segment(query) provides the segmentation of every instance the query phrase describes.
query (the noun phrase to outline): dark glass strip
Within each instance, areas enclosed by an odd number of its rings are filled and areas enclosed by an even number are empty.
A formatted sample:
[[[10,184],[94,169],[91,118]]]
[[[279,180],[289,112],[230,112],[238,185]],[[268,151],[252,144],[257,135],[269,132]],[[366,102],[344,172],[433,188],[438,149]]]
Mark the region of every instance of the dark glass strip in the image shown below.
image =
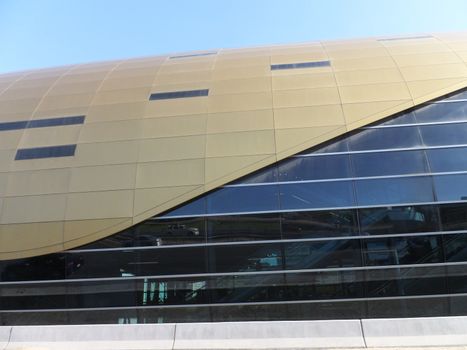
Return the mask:
[[[74,116],[57,118],[37,119],[38,120],[22,121],[8,122],[0,123],[0,131],[15,130],[46,127],[55,126],[69,125],[82,124],[84,123],[85,116],[81,115],[82,116]]]
[[[218,53],[216,52],[206,52],[208,53],[191,54],[185,55],[181,55],[171,56],[168,58],[173,59],[183,58],[196,57],[205,56],[214,55]]]
[[[14,160],[22,160],[44,158],[48,158],[63,157],[72,156],[75,154],[76,144],[71,145],[67,145],[44,147],[32,148],[22,149],[18,149]]]
[[[193,97],[208,96],[209,90],[207,89],[202,89],[200,90],[179,91],[169,92],[154,93],[150,95],[149,100],[160,100],[169,99],[186,98]]]
[[[330,66],[330,62],[331,61],[327,60],[325,61],[305,62],[301,63],[283,64],[277,64],[271,65],[271,70],[277,70],[292,69],[307,68],[326,67]]]
[[[378,41],[389,41],[406,40],[422,39],[427,38],[432,38],[432,36],[430,35],[420,35],[422,36],[418,36],[400,37],[390,38],[378,39]]]

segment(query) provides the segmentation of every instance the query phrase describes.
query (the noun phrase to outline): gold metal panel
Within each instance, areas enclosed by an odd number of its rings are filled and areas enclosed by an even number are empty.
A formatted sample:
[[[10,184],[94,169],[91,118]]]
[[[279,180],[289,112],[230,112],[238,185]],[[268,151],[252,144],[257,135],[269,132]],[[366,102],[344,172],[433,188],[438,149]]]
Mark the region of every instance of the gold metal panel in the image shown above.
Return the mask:
[[[82,193],[69,193],[66,204],[66,220],[76,220],[99,219],[121,217],[131,217],[133,213],[133,202],[134,190],[113,190],[111,191],[88,192]]]
[[[68,193],[70,181],[70,169],[66,168],[60,168],[58,169],[13,172],[6,174],[0,174],[0,178],[1,180],[3,175],[8,175],[7,187],[5,192],[6,196],[22,196],[48,194]]]
[[[136,174],[136,163],[131,164],[113,165],[102,166],[80,167],[71,169],[71,176],[69,179],[69,192],[82,192],[101,191],[121,189],[133,189],[135,184]]]
[[[287,90],[302,89],[315,88],[332,87],[336,85],[336,78],[332,72],[324,73],[318,73],[314,72],[316,73],[304,74],[274,75],[272,78],[272,86],[273,90]]]
[[[274,117],[272,109],[266,110],[242,111],[222,113],[210,113],[207,120],[207,128],[206,133],[211,134],[227,132],[234,132],[258,130],[265,130],[274,129]]]
[[[86,115],[85,125],[44,128],[0,132],[0,259],[18,258],[72,248],[112,234],[279,160],[360,127],[456,90],[467,87],[467,33],[451,35],[439,34],[436,38],[382,41],[372,38],[355,40],[305,43],[257,48],[219,50],[217,55],[176,59],[161,56],[72,66],[0,75],[0,122],[78,115]],[[17,147],[63,144],[78,142],[75,156],[14,161]],[[156,101],[149,101],[150,92],[190,90],[209,89],[209,96]],[[329,59],[332,66],[271,71],[270,64],[295,63]]]
[[[204,159],[192,159],[188,160],[181,160],[144,163],[138,164],[136,180],[136,188],[167,187],[173,187],[191,185],[202,185],[204,181]]]
[[[272,154],[275,152],[274,135],[274,130],[259,130],[257,131],[253,131],[232,133],[212,134],[207,135],[206,148],[206,157],[225,157],[241,155],[268,154]]]
[[[322,88],[307,89],[287,90],[279,90],[273,92],[273,104],[274,108],[281,108],[305,106],[336,104],[340,104],[339,92],[337,87],[324,87]]]
[[[206,135],[193,135],[195,136],[172,137],[168,137],[152,139],[148,139],[140,141],[140,145],[139,162],[164,161],[184,159],[199,159],[204,158],[205,154],[206,140]]]

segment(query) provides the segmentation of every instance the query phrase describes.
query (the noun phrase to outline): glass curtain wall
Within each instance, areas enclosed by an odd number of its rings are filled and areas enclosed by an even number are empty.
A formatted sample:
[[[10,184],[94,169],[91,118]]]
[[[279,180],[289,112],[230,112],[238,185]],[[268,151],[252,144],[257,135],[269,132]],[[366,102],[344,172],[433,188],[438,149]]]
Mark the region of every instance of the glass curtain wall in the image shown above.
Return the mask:
[[[467,92],[461,92],[366,127],[326,144],[303,152],[216,190],[159,217],[155,217],[122,232],[80,248],[59,253],[0,263],[0,320],[1,324],[191,322],[210,321],[329,319],[467,315]]]

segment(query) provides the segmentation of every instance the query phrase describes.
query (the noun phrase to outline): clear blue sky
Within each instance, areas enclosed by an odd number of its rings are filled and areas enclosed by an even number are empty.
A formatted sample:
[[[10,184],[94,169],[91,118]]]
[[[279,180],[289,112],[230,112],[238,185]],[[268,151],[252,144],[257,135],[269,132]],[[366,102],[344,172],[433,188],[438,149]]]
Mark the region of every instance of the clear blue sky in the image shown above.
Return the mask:
[[[430,32],[467,31],[467,0],[251,0],[0,0],[0,73],[19,70],[101,60],[161,54],[171,52],[216,48],[226,48],[330,39]]]

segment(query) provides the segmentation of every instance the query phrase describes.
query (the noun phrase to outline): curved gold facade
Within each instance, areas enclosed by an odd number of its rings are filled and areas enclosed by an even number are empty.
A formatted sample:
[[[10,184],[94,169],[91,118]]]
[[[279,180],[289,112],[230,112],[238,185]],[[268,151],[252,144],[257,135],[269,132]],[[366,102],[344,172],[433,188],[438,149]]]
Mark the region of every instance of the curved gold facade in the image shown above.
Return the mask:
[[[37,255],[72,248],[115,233],[253,171],[354,129],[467,86],[467,33],[400,38],[376,38],[347,41],[335,41],[243,49],[224,49],[199,55],[163,56],[80,65],[0,75],[0,123],[84,115],[84,124],[0,131],[0,260]],[[74,156],[15,160],[18,149],[77,144]],[[209,96],[149,101],[150,93],[194,90],[209,89]],[[277,70],[271,70],[271,65],[323,61],[328,60],[331,66]]]

